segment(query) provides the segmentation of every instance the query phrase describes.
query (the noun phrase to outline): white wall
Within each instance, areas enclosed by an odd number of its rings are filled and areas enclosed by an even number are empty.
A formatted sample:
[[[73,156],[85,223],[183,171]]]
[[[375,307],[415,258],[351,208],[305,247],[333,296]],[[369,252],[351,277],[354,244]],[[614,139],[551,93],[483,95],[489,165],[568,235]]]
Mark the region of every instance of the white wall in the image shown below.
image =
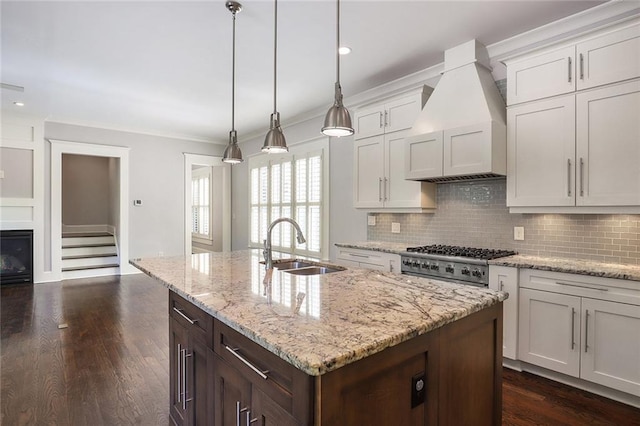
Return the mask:
[[[133,133],[49,122],[45,126],[45,138],[50,139],[126,147],[130,147],[130,176],[129,189],[130,193],[129,236],[130,258],[156,256],[161,252],[166,256],[184,254],[184,246],[184,152],[208,155],[221,155],[225,146]],[[50,171],[45,173],[45,222],[50,237]],[[50,145],[46,143],[45,164],[50,163]],[[142,199],[143,206],[133,206],[133,199]]]
[[[347,138],[331,138],[329,152],[330,195],[329,204],[330,232],[329,237],[330,259],[335,260],[336,250],[334,243],[338,242],[359,241],[365,241],[367,236],[366,231],[366,213],[353,208],[353,137]],[[247,159],[252,155],[259,153],[264,141],[264,136],[260,136],[240,144],[245,162],[232,166],[232,250],[247,249],[249,238],[249,191]],[[317,117],[283,129],[288,146],[319,137],[324,117]]]

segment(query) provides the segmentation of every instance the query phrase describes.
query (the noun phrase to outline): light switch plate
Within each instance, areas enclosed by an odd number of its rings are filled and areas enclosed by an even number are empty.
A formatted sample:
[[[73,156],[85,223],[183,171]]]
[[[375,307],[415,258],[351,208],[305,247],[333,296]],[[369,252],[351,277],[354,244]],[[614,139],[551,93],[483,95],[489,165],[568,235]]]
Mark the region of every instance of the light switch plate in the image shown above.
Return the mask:
[[[376,224],[376,216],[372,215],[368,215],[368,222],[367,222],[369,226],[375,226]]]
[[[400,233],[400,223],[392,222],[391,232],[394,233]]]
[[[514,227],[514,240],[521,241],[522,241],[525,239],[524,234],[524,227]]]
[[[134,205],[135,206],[141,206],[142,204],[142,200],[136,199],[136,201],[135,199],[133,203]]]

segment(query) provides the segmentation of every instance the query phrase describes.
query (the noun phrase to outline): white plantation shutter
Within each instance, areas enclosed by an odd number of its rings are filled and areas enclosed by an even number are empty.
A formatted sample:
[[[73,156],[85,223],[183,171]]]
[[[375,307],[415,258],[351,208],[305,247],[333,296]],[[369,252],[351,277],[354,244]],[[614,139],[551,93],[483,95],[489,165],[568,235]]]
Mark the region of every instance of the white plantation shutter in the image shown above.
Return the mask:
[[[199,238],[211,239],[210,224],[211,218],[210,199],[211,189],[210,185],[211,179],[211,173],[210,169],[200,169],[193,174],[192,179],[192,235]]]
[[[272,232],[272,246],[274,250],[283,251],[316,257],[322,257],[323,213],[323,150],[278,157],[261,156],[250,159],[250,245],[254,247],[262,246],[269,223],[280,217],[291,217],[300,225],[307,242],[303,244],[297,244],[294,228],[287,224],[277,225]]]

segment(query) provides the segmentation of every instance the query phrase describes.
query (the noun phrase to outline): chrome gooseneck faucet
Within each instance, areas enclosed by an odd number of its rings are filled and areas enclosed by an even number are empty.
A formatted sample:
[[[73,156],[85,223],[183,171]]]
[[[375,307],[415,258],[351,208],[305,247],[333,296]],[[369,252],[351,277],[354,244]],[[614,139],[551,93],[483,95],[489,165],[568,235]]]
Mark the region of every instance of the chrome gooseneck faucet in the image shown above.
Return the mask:
[[[271,239],[272,231],[275,225],[282,222],[288,222],[292,224],[295,228],[297,233],[297,239],[298,243],[302,244],[306,242],[302,232],[298,224],[294,220],[290,218],[283,217],[274,220],[269,226],[267,232],[267,238],[264,242],[264,247],[263,254],[265,261],[265,269],[268,270],[273,268],[272,251],[272,246]]]

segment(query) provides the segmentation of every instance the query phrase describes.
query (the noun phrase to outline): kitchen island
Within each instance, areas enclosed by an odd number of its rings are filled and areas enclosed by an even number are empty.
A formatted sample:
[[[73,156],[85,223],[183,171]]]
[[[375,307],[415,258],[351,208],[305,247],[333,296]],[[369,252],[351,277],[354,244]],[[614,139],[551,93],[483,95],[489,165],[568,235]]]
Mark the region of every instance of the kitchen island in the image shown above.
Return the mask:
[[[169,288],[171,388],[171,416],[176,424],[248,425],[258,420],[258,424],[375,425],[454,424],[501,424],[502,302],[507,295],[492,290],[357,268],[321,275],[300,275],[274,270],[270,287],[263,284],[265,273],[258,249],[226,253],[201,254],[190,257],[136,259],[131,263]]]

